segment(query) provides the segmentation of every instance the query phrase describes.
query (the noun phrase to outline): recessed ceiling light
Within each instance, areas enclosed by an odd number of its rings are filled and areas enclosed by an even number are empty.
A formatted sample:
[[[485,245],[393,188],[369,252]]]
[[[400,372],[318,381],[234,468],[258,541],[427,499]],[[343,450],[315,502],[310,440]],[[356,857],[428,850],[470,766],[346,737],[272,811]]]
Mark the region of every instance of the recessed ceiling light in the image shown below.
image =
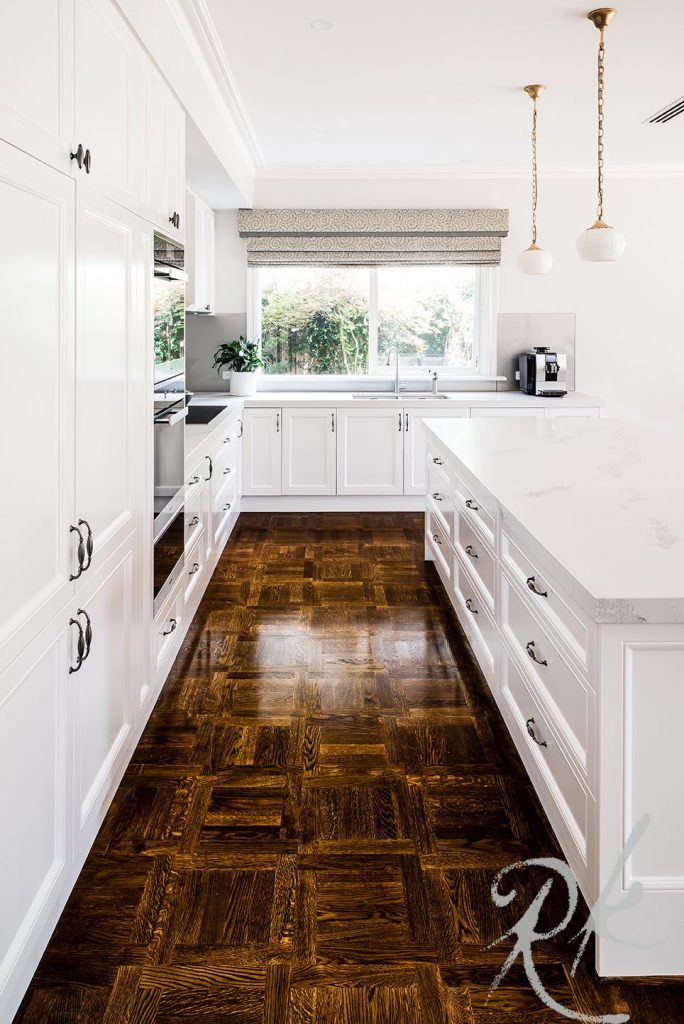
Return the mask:
[[[324,31],[332,29],[334,26],[334,22],[330,20],[326,19],[317,19],[310,22],[310,27],[315,30],[320,31]]]

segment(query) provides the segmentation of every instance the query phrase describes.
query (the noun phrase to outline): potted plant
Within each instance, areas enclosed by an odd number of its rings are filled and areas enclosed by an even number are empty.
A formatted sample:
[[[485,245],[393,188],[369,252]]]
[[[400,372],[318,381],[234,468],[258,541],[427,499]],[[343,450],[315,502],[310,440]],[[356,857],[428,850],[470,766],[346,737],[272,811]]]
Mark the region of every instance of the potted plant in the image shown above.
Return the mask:
[[[257,372],[266,365],[260,354],[258,342],[246,340],[242,335],[236,340],[221,344],[215,353],[213,367],[219,371],[223,368],[231,371],[230,384],[230,393],[239,396],[248,396],[256,393],[257,385]]]

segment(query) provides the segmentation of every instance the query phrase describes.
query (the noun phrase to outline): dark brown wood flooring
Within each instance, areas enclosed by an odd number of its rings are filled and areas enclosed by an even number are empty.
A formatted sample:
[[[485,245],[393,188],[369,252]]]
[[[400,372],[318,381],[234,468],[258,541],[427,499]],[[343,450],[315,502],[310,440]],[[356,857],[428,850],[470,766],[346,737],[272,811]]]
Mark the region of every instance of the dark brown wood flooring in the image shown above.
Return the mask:
[[[495,911],[489,889],[496,870],[519,859],[558,853],[529,783],[441,592],[435,571],[423,562],[423,516],[378,514],[242,515],[20,1011],[16,1024],[501,1024],[556,1024],[564,1018],[540,1003],[518,964],[489,999],[489,988],[511,945],[489,947],[536,893],[541,880],[522,873],[515,880],[524,903]],[[599,982],[587,960],[573,979],[569,973],[577,944],[562,937],[536,951],[540,974],[553,998],[581,1014],[629,1012],[637,1024],[684,1023],[684,984]]]

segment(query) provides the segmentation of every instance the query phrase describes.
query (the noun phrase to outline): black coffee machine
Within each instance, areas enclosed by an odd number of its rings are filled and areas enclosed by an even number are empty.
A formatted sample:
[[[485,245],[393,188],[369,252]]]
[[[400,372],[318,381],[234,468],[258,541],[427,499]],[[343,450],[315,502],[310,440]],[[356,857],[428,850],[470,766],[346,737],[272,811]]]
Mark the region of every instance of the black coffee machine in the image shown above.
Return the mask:
[[[536,347],[533,351],[520,354],[519,359],[519,377],[520,389],[523,393],[545,397],[562,396],[567,395],[567,358],[565,354],[553,352],[546,347]]]

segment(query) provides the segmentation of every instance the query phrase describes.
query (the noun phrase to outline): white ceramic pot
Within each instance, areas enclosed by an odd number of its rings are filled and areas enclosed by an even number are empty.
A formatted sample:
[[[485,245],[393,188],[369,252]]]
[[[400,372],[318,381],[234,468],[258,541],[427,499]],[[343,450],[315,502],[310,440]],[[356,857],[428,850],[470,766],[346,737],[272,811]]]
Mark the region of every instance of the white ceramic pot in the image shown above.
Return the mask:
[[[254,395],[257,390],[257,381],[258,371],[240,372],[234,370],[231,371],[230,388],[231,395],[240,396],[244,397]]]

